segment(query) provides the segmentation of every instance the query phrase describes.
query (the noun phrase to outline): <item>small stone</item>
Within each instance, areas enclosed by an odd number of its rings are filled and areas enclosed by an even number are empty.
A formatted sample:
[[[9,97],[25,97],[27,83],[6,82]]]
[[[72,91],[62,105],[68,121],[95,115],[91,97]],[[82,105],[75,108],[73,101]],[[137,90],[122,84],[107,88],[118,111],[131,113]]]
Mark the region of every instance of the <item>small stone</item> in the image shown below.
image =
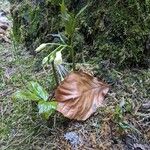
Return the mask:
[[[80,138],[77,133],[76,133],[72,131],[73,132],[67,132],[64,136],[67,141],[73,146],[76,147],[80,142],[81,141]]]

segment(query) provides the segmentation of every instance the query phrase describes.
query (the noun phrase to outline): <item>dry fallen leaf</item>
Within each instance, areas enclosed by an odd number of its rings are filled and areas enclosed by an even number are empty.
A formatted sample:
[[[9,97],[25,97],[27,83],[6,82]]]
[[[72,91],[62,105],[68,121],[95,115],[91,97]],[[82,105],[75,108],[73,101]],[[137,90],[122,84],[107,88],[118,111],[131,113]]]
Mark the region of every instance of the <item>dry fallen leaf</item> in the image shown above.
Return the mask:
[[[96,110],[97,108],[101,106],[105,96],[109,90],[109,86],[108,85],[103,83],[103,82],[98,81],[98,79],[88,74],[81,71],[79,72],[73,72],[68,75],[60,84],[56,90],[55,93],[55,97],[58,104],[57,110],[61,113],[66,117],[70,119],[81,120],[85,120],[91,116]]]

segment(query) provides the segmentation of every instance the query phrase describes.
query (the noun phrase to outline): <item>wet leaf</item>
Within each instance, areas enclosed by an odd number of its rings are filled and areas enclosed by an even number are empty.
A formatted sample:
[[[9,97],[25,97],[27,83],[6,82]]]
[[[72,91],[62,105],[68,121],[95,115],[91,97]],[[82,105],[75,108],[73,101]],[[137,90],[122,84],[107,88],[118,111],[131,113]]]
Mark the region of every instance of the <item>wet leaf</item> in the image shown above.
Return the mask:
[[[79,72],[73,72],[68,75],[61,83],[58,87],[55,92],[55,98],[58,103],[57,110],[61,113],[66,117],[70,119],[82,120],[86,120],[88,118],[95,112],[98,107],[102,106],[103,100],[109,89],[109,87],[108,85],[103,83],[103,82],[98,81],[98,79],[88,74],[81,71]]]

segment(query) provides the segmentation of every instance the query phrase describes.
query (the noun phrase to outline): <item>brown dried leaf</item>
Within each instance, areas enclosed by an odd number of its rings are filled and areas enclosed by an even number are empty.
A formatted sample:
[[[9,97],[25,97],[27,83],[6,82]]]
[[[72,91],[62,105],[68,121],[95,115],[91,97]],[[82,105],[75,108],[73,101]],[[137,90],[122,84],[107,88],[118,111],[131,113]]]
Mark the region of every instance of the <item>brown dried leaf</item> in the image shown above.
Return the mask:
[[[88,118],[95,112],[97,108],[101,106],[105,96],[109,90],[109,86],[108,85],[101,82],[96,78],[88,74],[81,71],[79,72],[73,72],[68,75],[61,83],[58,87],[55,92],[55,97],[58,103],[58,105],[57,110],[61,113],[66,117],[70,119],[82,120],[86,120]]]

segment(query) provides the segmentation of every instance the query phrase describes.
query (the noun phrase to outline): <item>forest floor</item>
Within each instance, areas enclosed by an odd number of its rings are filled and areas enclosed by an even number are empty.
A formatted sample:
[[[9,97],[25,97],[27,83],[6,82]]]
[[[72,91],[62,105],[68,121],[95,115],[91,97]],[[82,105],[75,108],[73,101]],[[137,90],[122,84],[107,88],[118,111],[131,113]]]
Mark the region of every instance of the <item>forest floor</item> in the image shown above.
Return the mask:
[[[53,149],[60,150],[150,150],[150,69],[145,70],[137,68],[131,69],[119,70],[115,68],[107,67],[100,67],[95,70],[96,75],[111,84],[111,88],[105,100],[106,102],[105,107],[99,109],[94,115],[84,122],[72,121],[67,120],[57,113],[47,121],[43,120],[33,108],[31,102],[23,100],[14,100],[13,93],[22,88],[29,81],[37,81],[46,88],[50,92],[52,79],[50,73],[45,73],[44,69],[39,69],[40,64],[38,62],[39,57],[32,57],[21,45],[18,49],[14,49],[13,44],[2,43],[0,46],[0,115],[0,149],[5,150],[49,150]],[[117,106],[122,106],[128,108],[125,113],[117,112]],[[119,123],[124,123],[125,122],[129,124],[119,129]],[[121,118],[120,122],[114,119],[116,114]]]

